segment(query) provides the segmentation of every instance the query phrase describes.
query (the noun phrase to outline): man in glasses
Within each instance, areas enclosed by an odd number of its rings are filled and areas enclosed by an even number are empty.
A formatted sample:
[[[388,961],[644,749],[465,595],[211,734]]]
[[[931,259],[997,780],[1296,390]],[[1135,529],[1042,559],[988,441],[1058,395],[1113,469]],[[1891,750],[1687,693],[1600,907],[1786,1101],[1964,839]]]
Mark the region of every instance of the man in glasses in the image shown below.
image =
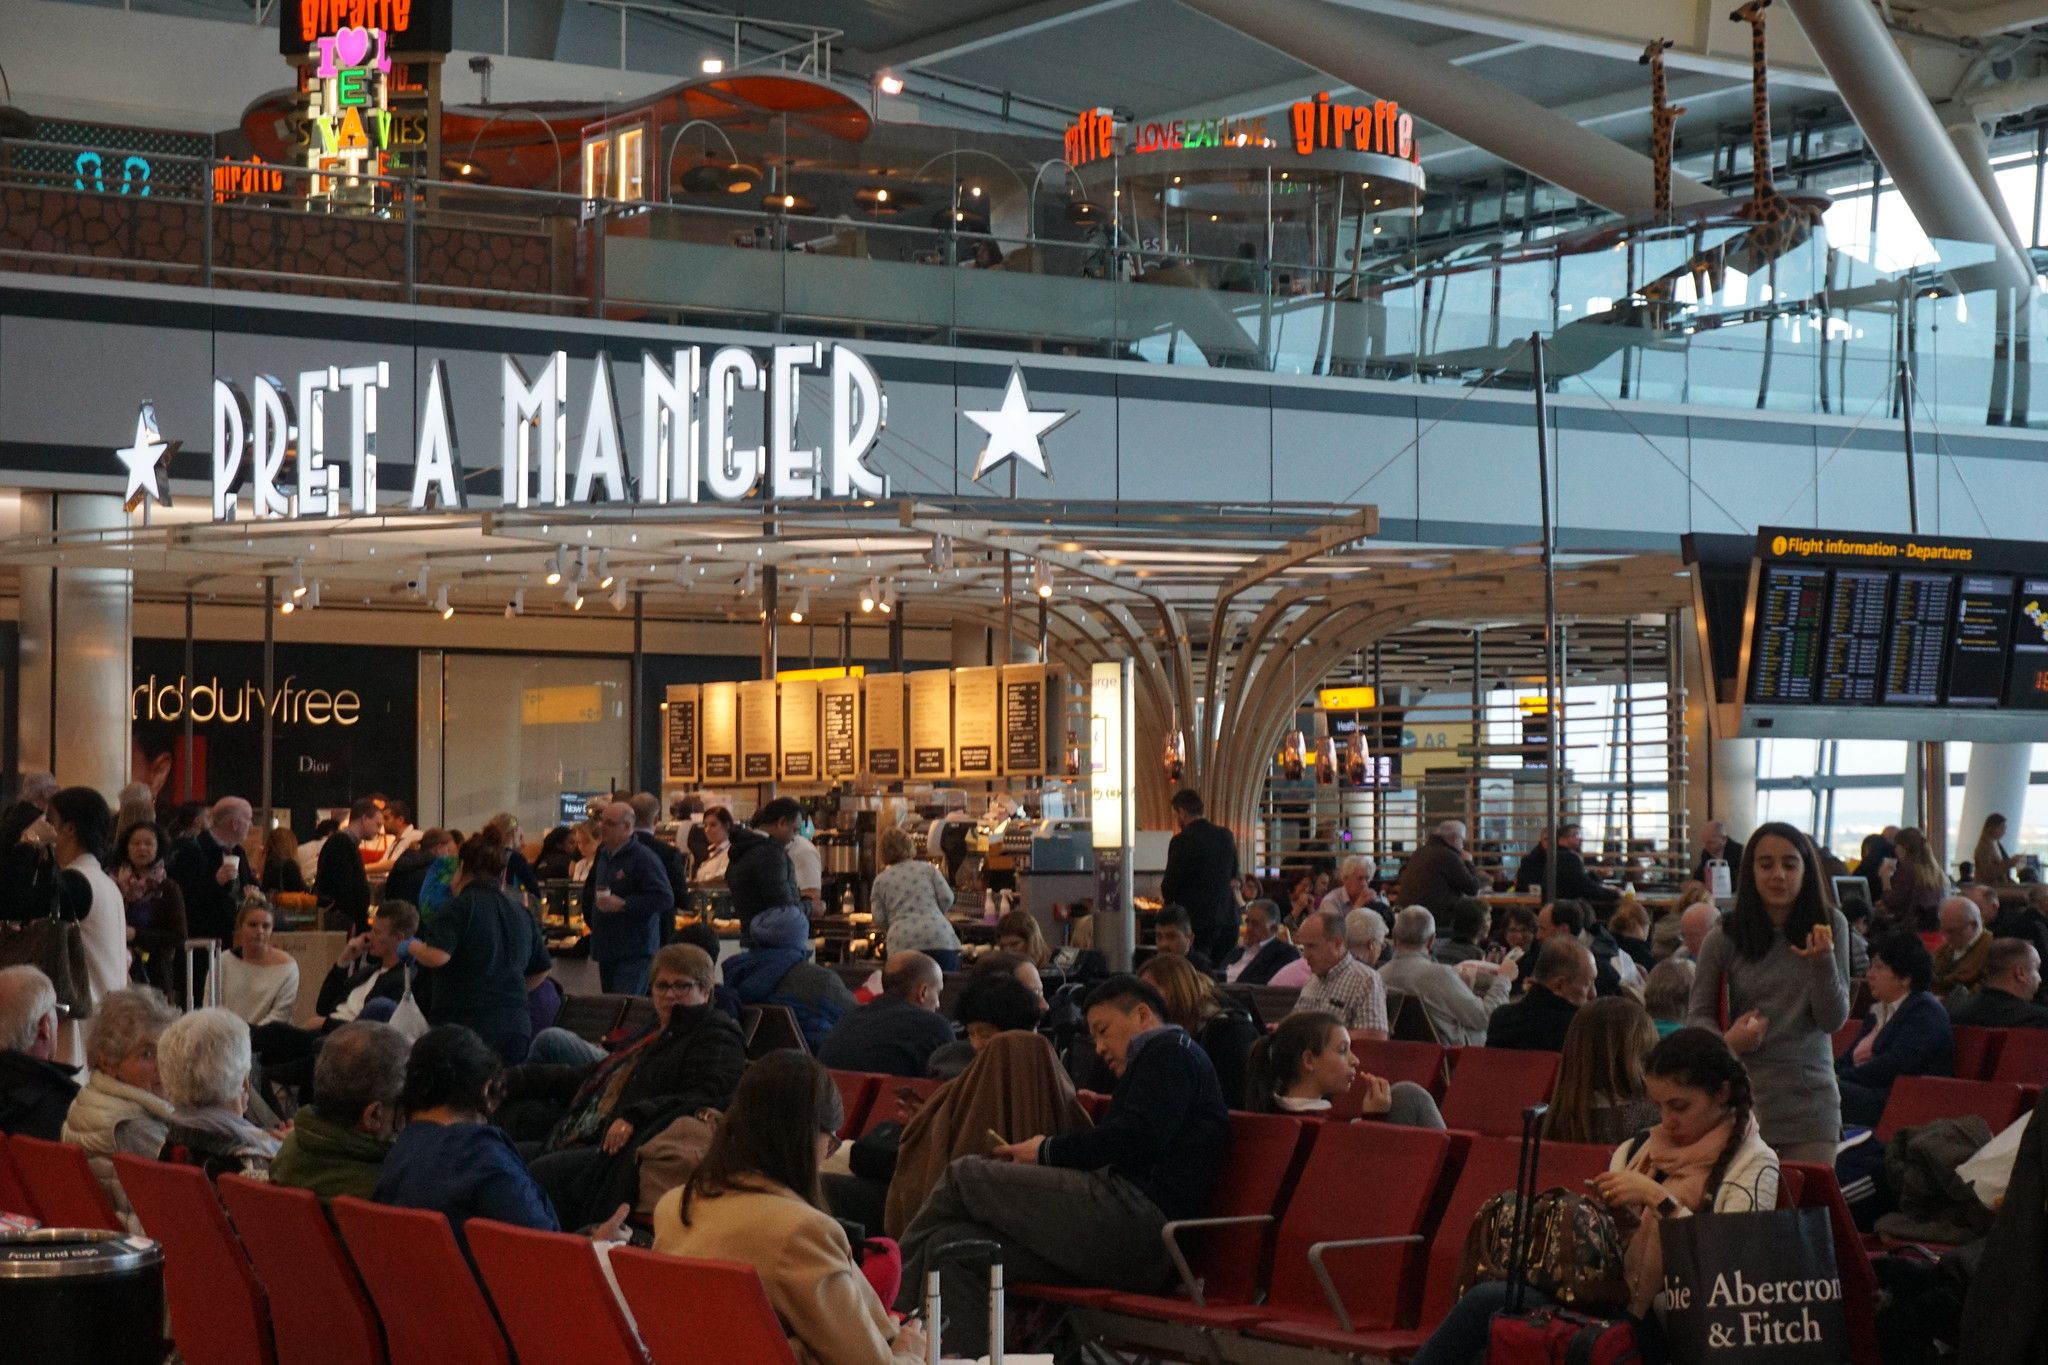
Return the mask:
[[[661,922],[673,913],[675,895],[657,855],[634,838],[635,820],[633,808],[625,802],[611,802],[599,814],[600,844],[582,894],[582,912],[591,934],[591,956],[598,964],[602,991],[635,996],[646,991],[653,957],[660,944]]]

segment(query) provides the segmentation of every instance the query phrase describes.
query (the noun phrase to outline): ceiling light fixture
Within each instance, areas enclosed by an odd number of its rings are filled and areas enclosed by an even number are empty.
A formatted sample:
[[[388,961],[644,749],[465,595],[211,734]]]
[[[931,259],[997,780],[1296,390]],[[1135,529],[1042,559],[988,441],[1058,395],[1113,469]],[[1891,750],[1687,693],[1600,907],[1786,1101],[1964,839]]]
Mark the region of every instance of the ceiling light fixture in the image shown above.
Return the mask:
[[[859,601],[862,612],[870,615],[874,610],[881,595],[879,585],[876,580],[871,580],[862,591]]]
[[[583,598],[579,587],[572,581],[565,590],[563,596],[563,602],[577,610],[581,609]]]
[[[566,547],[558,546],[544,581],[547,586],[554,586],[560,583],[565,575],[566,559]]]
[[[438,612],[444,620],[451,619],[455,613],[455,609],[449,599],[449,590],[444,584],[439,590],[433,604],[433,609]]]
[[[279,605],[278,609],[281,615],[288,615],[293,614],[297,607],[297,603],[294,598],[287,596]]]
[[[628,598],[627,586],[623,579],[619,579],[611,594],[610,601],[614,612],[624,611]]]
[[[725,63],[723,59],[715,57],[707,57],[702,60],[701,67],[702,74],[713,75],[722,74],[725,69]]]
[[[752,596],[758,591],[760,582],[758,565],[752,562],[748,562],[743,569],[740,582],[740,591],[743,596]]]
[[[1050,564],[1042,558],[1035,561],[1032,578],[1032,587],[1037,596],[1042,599],[1050,599],[1054,593],[1053,574]]]
[[[600,553],[597,571],[600,589],[608,589],[612,587],[616,577],[609,571],[609,550],[605,547]]]
[[[800,590],[797,601],[790,613],[790,619],[793,624],[802,623],[810,610],[811,602],[810,588],[807,586]]]
[[[303,598],[308,591],[307,584],[304,574],[303,560],[295,558],[293,562],[293,576],[294,580],[291,592],[292,598]]]
[[[881,597],[878,603],[879,609],[885,614],[892,613],[895,605],[895,590],[893,582],[884,583]]]
[[[422,562],[413,581],[414,590],[418,596],[424,599],[428,592],[430,567],[428,563]]]
[[[321,582],[317,578],[310,582],[308,594],[303,603],[305,609],[315,609],[321,605]]]
[[[882,72],[877,79],[877,87],[882,94],[890,96],[896,96],[903,93],[905,86],[903,79],[889,72]]]

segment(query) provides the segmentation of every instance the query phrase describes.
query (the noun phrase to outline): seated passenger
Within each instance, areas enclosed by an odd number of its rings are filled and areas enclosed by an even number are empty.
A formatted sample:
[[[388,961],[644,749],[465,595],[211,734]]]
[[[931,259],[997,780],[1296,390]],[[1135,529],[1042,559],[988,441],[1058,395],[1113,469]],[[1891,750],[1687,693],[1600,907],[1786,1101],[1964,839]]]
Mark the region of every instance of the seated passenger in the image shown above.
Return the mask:
[[[798,1360],[839,1365],[914,1365],[926,1356],[925,1334],[917,1321],[894,1322],[862,1272],[840,1224],[824,1211],[818,1168],[836,1147],[844,1116],[840,1093],[823,1067],[797,1052],[778,1050],[750,1066],[703,1160],[686,1184],[662,1197],[654,1212],[654,1248],[671,1256],[743,1262],[754,1267]]]
[[[1191,1034],[1209,1057],[1227,1106],[1235,1107],[1241,1103],[1245,1088],[1246,1060],[1260,1032],[1247,1009],[1224,995],[1211,978],[1195,969],[1187,959],[1161,953],[1146,962],[1137,975],[1157,988],[1166,1004],[1168,1021]]]
[[[1006,1273],[1012,1280],[1101,1286],[1145,1293],[1162,1287],[1170,1270],[1161,1230],[1168,1220],[1202,1216],[1227,1152],[1227,1113],[1212,1065],[1192,1036],[1166,1022],[1165,1003],[1150,983],[1122,974],[1105,980],[1088,995],[1085,1016],[1096,1048],[1119,1079],[1104,1121],[1092,1130],[1056,1136],[1004,1134],[1014,1140],[995,1149],[992,1158],[964,1157],[954,1162],[905,1232],[902,1246],[905,1270],[899,1309],[912,1312],[921,1303],[927,1269],[939,1269],[951,1315],[946,1322],[946,1350],[971,1358],[987,1350],[986,1292],[980,1274],[962,1266],[934,1264],[935,1251],[963,1238],[988,1238],[1002,1244]]]
[[[971,974],[955,1005],[955,1021],[964,1035],[962,1040],[936,1050],[929,1060],[926,1074],[933,1079],[948,1080],[964,1072],[988,1041],[1003,1031],[1036,1031],[1045,1014],[1046,1004],[1036,969],[1028,960],[1004,953],[982,960]]]
[[[938,962],[921,950],[902,950],[891,955],[882,970],[882,994],[844,1014],[818,1050],[819,1060],[829,1068],[907,1077],[923,1076],[934,1052],[955,1041],[952,1027],[939,1011],[943,975]]]
[[[294,1113],[292,1130],[287,1134],[271,1166],[270,1181],[274,1184],[309,1190],[325,1201],[341,1194],[371,1200],[399,1122],[400,1102],[411,1044],[404,1034],[386,1022],[360,1020],[340,1026],[326,1041],[314,1066],[314,1100]]]
[[[1874,1126],[1881,1116],[1896,1077],[1904,1075],[1947,1076],[1952,1074],[1954,1044],[1950,1020],[1939,1000],[1928,990],[1934,975],[1933,961],[1916,933],[1895,929],[1871,942],[1871,962],[1866,981],[1874,1002],[1853,1046],[1835,1062],[1844,1124]]]
[[[1594,995],[1595,966],[1591,951],[1576,939],[1558,936],[1543,941],[1531,969],[1532,980],[1522,998],[1499,1006],[1488,1019],[1485,1031],[1485,1046],[1503,1049],[1561,1051],[1574,1018]]]
[[[1226,964],[1225,976],[1228,981],[1249,985],[1268,985],[1276,972],[1299,957],[1299,951],[1277,933],[1278,909],[1271,900],[1255,899],[1245,906],[1240,925],[1240,946]]]
[[[61,1139],[82,1148],[112,1208],[126,1220],[131,1210],[109,1159],[117,1149],[116,1130],[128,1122],[132,1154],[153,1156],[161,1149],[165,1126],[175,1108],[163,1094],[156,1051],[163,1032],[180,1014],[154,987],[135,986],[109,993],[99,1001],[87,1026],[86,1046],[89,1075],[64,1118]]]
[[[1051,953],[1037,920],[1029,911],[1018,909],[1005,914],[996,924],[996,945],[999,951],[1017,954],[1029,959],[1036,968],[1044,969],[1051,961]]]
[[[1310,974],[1299,995],[1296,1010],[1326,1010],[1337,1015],[1351,1031],[1382,1039],[1388,1035],[1385,989],[1380,973],[1349,951],[1344,918],[1332,911],[1318,909],[1305,917],[1297,933],[1300,961]],[[1376,918],[1374,912],[1359,912]]]
[[[2034,945],[2025,939],[2008,938],[1995,941],[1987,953],[1984,971],[1977,989],[1950,1013],[1954,1025],[2002,1028],[2025,1027],[2048,1028],[2048,1006],[2034,1003],[2042,985],[2041,959]]]
[[[888,1184],[884,1231],[899,1238],[956,1157],[989,1155],[997,1137],[1020,1133],[1062,1134],[1086,1129],[1092,1124],[1050,1043],[1027,1026],[986,1033],[967,1069],[928,1097],[902,1129],[893,1177]],[[1022,989],[1012,978],[997,977],[983,989],[1015,999]]]
[[[837,973],[812,961],[809,918],[800,906],[786,905],[760,911],[748,924],[749,948],[724,962],[724,977],[744,1005],[779,1005],[791,1009],[810,1049],[815,1053],[843,1014],[857,1005],[854,997]]]
[[[423,972],[401,955],[401,947],[419,931],[420,913],[409,901],[388,898],[377,908],[371,929],[349,941],[321,986],[315,1009],[315,1026],[326,1033],[360,1018],[388,1018],[410,988],[423,1014],[430,1008],[431,975]]]
[[[201,1167],[210,1180],[228,1172],[264,1179],[278,1148],[278,1139],[247,1119],[252,1058],[250,1029],[239,1017],[220,1007],[190,1012],[169,1025],[159,1039],[156,1060],[164,1092],[175,1108],[169,1118],[161,1122],[163,1138],[156,1155],[159,1159]],[[146,1114],[121,1122],[115,1132],[116,1147],[123,1151],[138,1151],[137,1129],[155,1130],[160,1121]]]
[[[1644,1004],[1660,1037],[1667,1036],[1683,1025],[1698,967],[1691,959],[1673,956],[1657,964],[1651,971],[1644,988]]]
[[[1622,1141],[1658,1121],[1656,1106],[1648,1101],[1644,1088],[1643,1063],[1660,1038],[1644,1007],[1626,997],[1595,999],[1577,1009],[1569,1025],[1544,1130],[1546,1140],[1607,1145]]]
[[[1607,1172],[1592,1181],[1592,1191],[1612,1209],[1627,1241],[1625,1256],[1630,1317],[1644,1321],[1663,1279],[1661,1221],[1702,1212],[1753,1212],[1775,1208],[1779,1178],[1778,1156],[1763,1142],[1754,1120],[1752,1091],[1746,1069],[1724,1041],[1707,1029],[1683,1028],[1657,1045],[1645,1064],[1647,1092],[1662,1114],[1657,1126],[1617,1146]],[[1486,1353],[1493,1315],[1505,1305],[1507,1284],[1496,1281],[1479,1284],[1458,1301],[1410,1365],[1468,1365]],[[1525,1302],[1532,1308],[1550,1304],[1547,1296],[1529,1290]]]
[[[1981,976],[1993,936],[1983,927],[1981,910],[1976,902],[1965,896],[1955,896],[1942,901],[1938,910],[1938,922],[1943,943],[1933,960],[1933,992],[1944,998],[1955,990],[1974,988]]]
[[[712,963],[700,948],[681,943],[664,946],[655,957],[651,990],[658,1026],[639,1040],[586,1068],[525,1066],[513,1072],[527,1087],[551,1090],[567,1104],[530,1169],[550,1197],[564,1226],[578,1227],[597,1222],[635,1196],[638,1147],[681,1116],[727,1106],[746,1066],[744,1040],[737,1024],[711,1003]]]
[[[1397,913],[1392,938],[1394,956],[1381,973],[1386,988],[1419,998],[1440,1040],[1447,1046],[1470,1046],[1484,1043],[1490,1015],[1508,999],[1510,987],[1519,972],[1511,960],[1478,971],[1476,985],[1486,993],[1478,996],[1458,970],[1435,961],[1429,955],[1434,939],[1434,918],[1428,910],[1420,906],[1408,906]],[[1304,991],[1304,1006],[1310,992]]]
[[[270,906],[259,898],[253,898],[240,905],[235,918],[232,950],[220,959],[222,1005],[254,1028],[291,1023],[299,985],[299,968],[295,958],[272,944],[275,920]]]
[[[1167,905],[1154,918],[1154,940],[1158,954],[1176,956],[1186,959],[1202,973],[1212,973],[1214,969],[1206,955],[1195,947],[1191,918],[1185,909],[1176,905]]]
[[[1328,1114],[1334,1099],[1350,1090],[1359,1070],[1348,1032],[1337,1015],[1318,1010],[1293,1012],[1252,1047],[1248,1066],[1245,1107],[1249,1112],[1318,1115]],[[1412,1082],[1393,1082],[1369,1074],[1360,1112],[1362,1118],[1381,1118],[1400,1126],[1443,1129],[1445,1125],[1434,1099],[1425,1088]]]
[[[410,1049],[399,1105],[405,1122],[384,1160],[372,1195],[376,1203],[443,1212],[466,1253],[465,1223],[474,1216],[545,1231],[559,1231],[557,1216],[545,1192],[533,1179],[506,1133],[489,1121],[501,1093],[503,1065],[497,1052],[475,1032],[461,1025],[442,1025],[429,1030]]]

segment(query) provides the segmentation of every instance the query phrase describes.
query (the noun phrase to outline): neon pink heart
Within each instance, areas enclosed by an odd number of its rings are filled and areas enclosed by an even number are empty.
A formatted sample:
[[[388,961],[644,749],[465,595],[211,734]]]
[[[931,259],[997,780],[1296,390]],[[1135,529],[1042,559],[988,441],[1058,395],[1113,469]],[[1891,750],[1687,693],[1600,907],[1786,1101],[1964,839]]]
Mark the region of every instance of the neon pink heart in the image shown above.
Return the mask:
[[[354,67],[362,65],[370,50],[371,42],[369,31],[360,27],[341,28],[335,35],[335,53],[337,66]]]

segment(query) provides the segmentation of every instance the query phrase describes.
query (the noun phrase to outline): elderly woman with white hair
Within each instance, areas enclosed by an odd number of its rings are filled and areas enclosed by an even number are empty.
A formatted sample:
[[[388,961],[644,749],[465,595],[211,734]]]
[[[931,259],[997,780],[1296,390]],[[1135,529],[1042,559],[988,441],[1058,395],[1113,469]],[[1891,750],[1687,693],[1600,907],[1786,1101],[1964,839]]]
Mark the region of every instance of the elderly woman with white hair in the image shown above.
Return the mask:
[[[90,1076],[74,1100],[63,1125],[61,1140],[83,1149],[113,1208],[132,1224],[129,1207],[109,1159],[116,1150],[152,1157],[160,1150],[174,1106],[163,1094],[157,1057],[158,1041],[180,1014],[157,989],[139,985],[111,992],[101,1000],[87,1027],[86,1050]],[[122,1146],[116,1135],[125,1136],[128,1146]]]
[[[231,1011],[210,1007],[187,1014],[164,1030],[157,1047],[158,1068],[164,1094],[175,1105],[157,1154],[160,1159],[198,1166],[212,1179],[229,1172],[264,1178],[280,1141],[246,1118],[250,1098],[251,1042],[248,1026]],[[116,1143],[128,1151],[130,1120],[117,1130]]]

